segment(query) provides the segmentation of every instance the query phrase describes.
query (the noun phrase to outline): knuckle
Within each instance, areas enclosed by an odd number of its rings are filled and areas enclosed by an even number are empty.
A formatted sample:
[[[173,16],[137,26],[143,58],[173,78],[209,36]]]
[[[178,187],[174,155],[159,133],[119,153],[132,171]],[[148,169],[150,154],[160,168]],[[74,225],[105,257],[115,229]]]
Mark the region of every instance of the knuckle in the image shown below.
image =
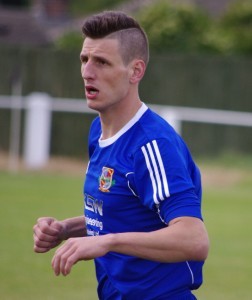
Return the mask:
[[[75,262],[74,258],[71,257],[67,259],[67,265],[70,266],[68,265],[72,266]]]
[[[38,240],[37,236],[34,234],[33,237],[34,243],[36,244]]]
[[[46,235],[45,234],[41,232],[38,237],[40,240],[45,240],[46,239]]]
[[[63,254],[60,259],[63,264],[65,264],[68,259],[68,257],[67,256]]]
[[[43,232],[47,230],[48,229],[48,225],[46,223],[42,222],[39,227],[41,228],[39,229]]]

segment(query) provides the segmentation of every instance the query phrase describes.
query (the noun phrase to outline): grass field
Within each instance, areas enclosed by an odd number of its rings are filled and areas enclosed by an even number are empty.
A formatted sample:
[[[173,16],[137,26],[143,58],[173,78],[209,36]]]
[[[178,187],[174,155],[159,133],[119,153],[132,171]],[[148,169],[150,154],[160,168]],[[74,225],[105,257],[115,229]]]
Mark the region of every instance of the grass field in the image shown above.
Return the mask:
[[[46,172],[40,173],[21,172],[17,174],[10,174],[2,170],[0,174],[0,197],[1,201],[0,220],[1,229],[0,234],[1,241],[0,248],[0,298],[4,300],[42,300],[96,299],[96,284],[94,270],[92,262],[82,262],[74,266],[71,274],[67,277],[55,277],[50,264],[53,252],[45,254],[34,254],[33,249],[32,228],[37,218],[41,216],[55,216],[59,219],[82,214],[83,207],[82,200],[82,176],[63,173]],[[203,207],[205,222],[209,232],[211,243],[210,253],[204,271],[205,282],[201,289],[196,292],[198,299],[207,300],[247,300],[251,299],[252,257],[251,221],[252,203],[252,160],[236,160],[232,159],[228,161],[223,160],[212,162],[203,161],[199,163],[202,168],[204,191]]]

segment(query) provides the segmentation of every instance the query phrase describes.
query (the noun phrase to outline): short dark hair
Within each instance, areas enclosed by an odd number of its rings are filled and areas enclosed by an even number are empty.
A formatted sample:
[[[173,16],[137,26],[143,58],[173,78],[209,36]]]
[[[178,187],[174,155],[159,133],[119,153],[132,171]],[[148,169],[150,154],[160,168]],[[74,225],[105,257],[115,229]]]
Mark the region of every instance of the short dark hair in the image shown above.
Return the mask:
[[[147,66],[149,59],[149,52],[148,39],[144,31],[136,20],[122,12],[116,11],[106,11],[101,13],[88,17],[84,22],[82,29],[84,36],[93,39],[97,39],[106,37],[118,39],[123,61],[126,65],[135,58],[142,59]]]

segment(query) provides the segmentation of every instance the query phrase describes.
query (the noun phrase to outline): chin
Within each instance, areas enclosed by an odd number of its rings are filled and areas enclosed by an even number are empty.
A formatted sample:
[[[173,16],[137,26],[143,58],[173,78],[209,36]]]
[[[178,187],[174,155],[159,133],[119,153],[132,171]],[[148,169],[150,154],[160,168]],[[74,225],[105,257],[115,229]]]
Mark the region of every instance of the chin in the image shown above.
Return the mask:
[[[87,99],[87,106],[91,109],[96,111],[99,112],[101,111],[101,108],[98,107],[100,106],[96,104],[98,103],[96,103],[92,100]]]

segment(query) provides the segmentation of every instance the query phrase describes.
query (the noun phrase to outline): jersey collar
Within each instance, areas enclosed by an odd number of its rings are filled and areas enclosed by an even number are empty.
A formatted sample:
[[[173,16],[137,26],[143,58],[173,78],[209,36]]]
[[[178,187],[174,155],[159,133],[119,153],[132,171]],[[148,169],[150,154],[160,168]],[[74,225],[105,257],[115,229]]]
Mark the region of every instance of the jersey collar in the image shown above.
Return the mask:
[[[142,116],[146,111],[148,108],[146,104],[144,103],[143,102],[141,106],[133,118],[126,124],[113,136],[107,139],[101,140],[101,137],[99,140],[99,146],[102,147],[106,147],[112,144],[120,137],[132,127]]]

